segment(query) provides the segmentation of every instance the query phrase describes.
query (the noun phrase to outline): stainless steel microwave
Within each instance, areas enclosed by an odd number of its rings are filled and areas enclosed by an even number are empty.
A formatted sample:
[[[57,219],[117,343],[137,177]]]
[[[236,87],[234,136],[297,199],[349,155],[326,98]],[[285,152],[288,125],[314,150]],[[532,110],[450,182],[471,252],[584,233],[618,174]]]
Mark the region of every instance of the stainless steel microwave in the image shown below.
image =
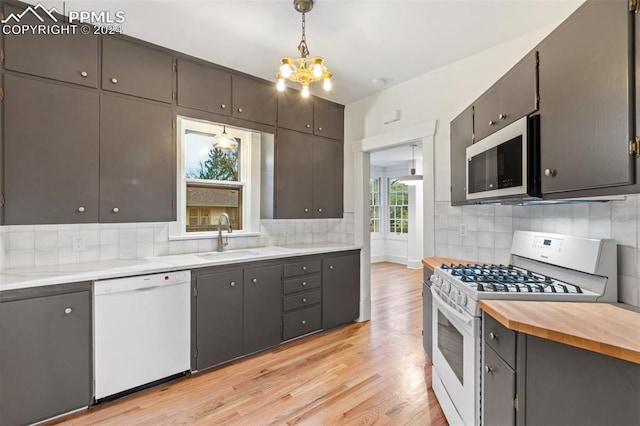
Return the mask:
[[[497,131],[466,149],[466,199],[471,200],[479,200],[496,201],[504,199],[517,199],[528,200],[541,197],[540,190],[539,115],[522,118]]]

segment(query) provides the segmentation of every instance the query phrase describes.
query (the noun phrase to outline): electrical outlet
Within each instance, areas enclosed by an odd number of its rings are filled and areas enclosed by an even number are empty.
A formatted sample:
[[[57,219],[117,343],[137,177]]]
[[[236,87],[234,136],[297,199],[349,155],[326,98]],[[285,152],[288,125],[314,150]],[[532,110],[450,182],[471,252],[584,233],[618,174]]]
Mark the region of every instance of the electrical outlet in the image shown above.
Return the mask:
[[[447,222],[447,216],[445,215],[439,215],[438,218],[438,227],[442,229],[446,229],[448,225]]]
[[[465,237],[468,235],[467,230],[467,225],[463,224],[460,224],[459,229],[459,235]]]
[[[85,250],[85,246],[83,237],[79,236],[74,236],[72,242],[72,251],[76,252],[79,251],[83,251]]]

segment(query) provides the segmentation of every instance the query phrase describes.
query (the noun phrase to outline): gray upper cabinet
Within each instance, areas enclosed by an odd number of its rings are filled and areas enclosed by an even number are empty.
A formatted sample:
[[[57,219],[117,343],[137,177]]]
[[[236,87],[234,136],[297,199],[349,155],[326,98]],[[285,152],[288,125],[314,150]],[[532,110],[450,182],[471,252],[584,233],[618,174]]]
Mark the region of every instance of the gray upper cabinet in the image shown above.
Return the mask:
[[[313,133],[313,121],[314,117],[313,110],[314,103],[312,98],[303,98],[299,91],[287,88],[285,92],[278,93],[278,127],[290,129],[309,134]]]
[[[244,270],[244,284],[243,329],[243,353],[248,354],[277,345],[281,342],[282,282],[282,265],[275,265]]]
[[[231,115],[231,73],[199,63],[181,59],[177,60],[177,105],[227,116]]]
[[[320,136],[340,140],[344,140],[344,106],[340,105],[318,98],[314,98],[314,134]]]
[[[98,92],[9,74],[4,75],[4,133],[5,224],[85,223],[98,221],[99,111]]]
[[[195,370],[201,370],[233,359],[242,355],[243,308],[243,270],[224,272],[202,275],[195,278],[196,293],[196,328],[195,351],[197,351]]]
[[[48,35],[27,33],[19,35],[4,35],[4,42],[5,55],[4,64],[6,69],[90,87],[96,88],[98,79],[98,37],[92,34],[68,34]],[[20,24],[40,25],[43,23],[30,13],[21,18]],[[22,9],[11,5],[4,5],[4,14],[19,13]],[[51,25],[60,25],[52,22],[45,23]]]
[[[344,166],[343,157],[343,142],[336,140],[319,137],[314,137],[313,142],[313,218],[339,218],[343,217],[343,171]]]
[[[322,261],[322,323],[323,329],[327,330],[352,321],[358,317],[359,313],[360,291],[360,252],[352,252],[347,254],[324,257]]]
[[[466,148],[472,145],[473,139],[473,107],[469,107],[450,123],[450,135],[451,187],[451,201],[452,205],[466,204]]]
[[[100,222],[111,222],[168,221],[175,220],[175,147],[173,135],[171,107],[124,97],[102,94],[100,101]]]
[[[92,397],[91,376],[92,363],[91,346],[91,296],[88,283],[85,290],[71,293],[4,301],[0,303],[0,378],[3,387],[0,393],[0,419],[3,425],[31,424],[90,405]]]
[[[628,2],[624,0],[610,1],[588,1],[548,37],[539,47],[540,63],[540,105],[542,188],[543,194],[632,184],[634,180],[634,169],[633,158],[629,155],[631,91],[632,71],[630,34],[632,16],[628,11]]]
[[[102,89],[172,104],[173,98],[173,59],[170,54],[148,47],[113,37],[103,37],[102,48]]]
[[[521,61],[514,67],[497,83],[474,103],[474,127],[475,141],[478,141],[513,122],[537,110],[538,104],[537,75],[537,55],[534,51]]]
[[[277,99],[275,85],[252,78],[239,75],[232,75],[232,103],[233,107],[232,116],[241,119],[269,125],[275,125],[276,121]]]
[[[313,218],[312,173],[309,166],[313,163],[313,136],[279,128],[277,132],[276,147],[275,208],[275,218],[282,219],[305,218]]]

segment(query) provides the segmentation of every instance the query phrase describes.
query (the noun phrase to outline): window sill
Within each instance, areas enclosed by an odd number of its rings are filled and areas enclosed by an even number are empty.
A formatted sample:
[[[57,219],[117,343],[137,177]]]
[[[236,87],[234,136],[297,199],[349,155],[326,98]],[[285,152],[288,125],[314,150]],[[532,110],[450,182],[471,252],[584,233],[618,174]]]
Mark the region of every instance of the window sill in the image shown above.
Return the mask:
[[[217,239],[218,234],[216,230],[216,232],[197,232],[185,234],[170,235],[168,239],[171,241],[194,240],[207,239]],[[257,237],[261,236],[261,232],[240,231],[229,233],[223,231],[222,233],[223,237],[227,238],[253,237]]]

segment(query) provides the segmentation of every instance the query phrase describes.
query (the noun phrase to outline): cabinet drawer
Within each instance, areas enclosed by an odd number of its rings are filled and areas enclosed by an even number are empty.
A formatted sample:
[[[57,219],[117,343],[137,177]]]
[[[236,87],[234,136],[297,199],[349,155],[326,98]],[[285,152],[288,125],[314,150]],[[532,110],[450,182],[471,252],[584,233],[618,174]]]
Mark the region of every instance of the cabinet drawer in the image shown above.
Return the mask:
[[[294,263],[284,265],[284,277],[290,277],[311,274],[319,272],[321,268],[321,263],[320,259],[316,259],[310,261]]]
[[[310,289],[320,288],[321,282],[319,274],[313,276],[296,278],[294,279],[289,279],[284,281],[284,294],[288,294]]]
[[[489,346],[513,368],[515,368],[515,363],[516,333],[513,331],[505,327],[489,315],[484,314],[483,319],[483,339]]]
[[[315,290],[317,291],[307,292],[290,296],[284,298],[284,303],[283,307],[285,312],[305,306],[315,305],[321,301],[321,295],[320,290]]]
[[[319,305],[308,309],[290,313],[284,315],[283,340],[287,340],[314,331],[321,329],[321,309]]]

